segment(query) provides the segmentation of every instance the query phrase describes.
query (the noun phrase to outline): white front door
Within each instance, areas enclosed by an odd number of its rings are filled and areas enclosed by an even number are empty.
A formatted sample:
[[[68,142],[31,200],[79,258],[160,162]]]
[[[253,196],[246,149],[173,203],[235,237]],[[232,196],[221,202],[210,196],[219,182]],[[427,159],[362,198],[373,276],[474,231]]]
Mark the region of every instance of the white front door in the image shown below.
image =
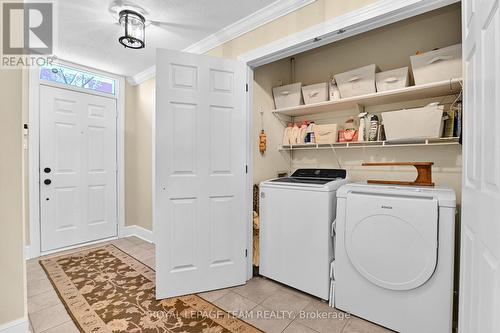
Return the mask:
[[[155,185],[154,231],[156,243],[156,287],[158,299],[232,286],[245,283],[246,273],[247,210],[245,193],[246,183],[245,165],[246,161],[246,66],[237,61],[165,50],[157,50],[156,77],[155,152]]]
[[[52,87],[40,86],[40,188],[41,232],[41,251],[47,251],[117,235],[116,187],[116,100],[109,98]]]
[[[462,215],[460,281],[459,333],[500,333],[500,145],[500,0],[464,0],[462,4],[463,9],[462,22],[464,43],[463,51],[465,79],[464,96],[464,170],[462,190]]]

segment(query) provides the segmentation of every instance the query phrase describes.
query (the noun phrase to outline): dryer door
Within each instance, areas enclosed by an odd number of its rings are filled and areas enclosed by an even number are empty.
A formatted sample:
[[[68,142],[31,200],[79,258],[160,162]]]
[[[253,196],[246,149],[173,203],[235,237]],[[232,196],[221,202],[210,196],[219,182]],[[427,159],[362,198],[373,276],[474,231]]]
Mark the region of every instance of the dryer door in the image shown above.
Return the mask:
[[[425,283],[432,275],[437,264],[438,216],[438,208],[437,199],[430,197],[396,196],[378,194],[350,193],[347,197],[346,224],[345,229],[345,245],[348,256],[352,264],[362,276],[378,286],[393,290],[408,290],[416,288]]]

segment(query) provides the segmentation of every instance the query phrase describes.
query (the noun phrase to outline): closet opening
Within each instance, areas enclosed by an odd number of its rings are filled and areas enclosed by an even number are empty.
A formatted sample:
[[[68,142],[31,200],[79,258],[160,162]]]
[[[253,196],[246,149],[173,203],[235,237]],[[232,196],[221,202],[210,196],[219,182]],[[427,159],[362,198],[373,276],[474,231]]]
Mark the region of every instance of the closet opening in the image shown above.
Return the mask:
[[[253,200],[253,255],[254,275],[259,273],[262,242],[273,241],[259,239],[261,202],[265,199],[259,189],[260,183],[275,178],[289,176],[299,169],[346,169],[349,182],[365,182],[369,180],[385,180],[414,181],[417,173],[412,166],[389,165],[377,167],[361,166],[366,162],[378,163],[403,162],[432,162],[432,180],[436,185],[450,187],[456,192],[458,211],[461,203],[462,153],[462,110],[461,3],[450,5],[270,63],[254,68],[253,103],[251,137],[252,142],[254,195]],[[458,280],[458,251],[455,256],[455,280]],[[459,235],[459,224],[457,220],[455,235]]]

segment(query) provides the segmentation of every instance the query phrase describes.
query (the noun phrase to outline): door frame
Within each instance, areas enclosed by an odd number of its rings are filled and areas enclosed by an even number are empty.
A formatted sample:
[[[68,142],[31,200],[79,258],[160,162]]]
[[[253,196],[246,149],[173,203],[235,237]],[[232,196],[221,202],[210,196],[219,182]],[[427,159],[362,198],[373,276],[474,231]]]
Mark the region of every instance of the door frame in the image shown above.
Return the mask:
[[[49,251],[41,252],[41,230],[40,199],[40,165],[39,161],[40,155],[40,85],[48,86],[83,93],[115,99],[117,107],[116,140],[117,148],[116,152],[117,166],[117,187],[116,191],[117,205],[117,235],[111,239],[123,236],[125,224],[125,196],[124,192],[125,184],[124,168],[125,164],[124,156],[125,150],[124,144],[125,96],[125,77],[59,59],[54,63],[113,78],[116,82],[116,94],[112,96],[108,94],[96,92],[91,90],[47,81],[42,82],[39,78],[40,67],[29,69],[29,78],[28,93],[29,97],[28,144],[28,160],[27,164],[28,178],[28,210],[29,217],[28,222],[29,228],[30,244],[26,246],[26,259],[81,246],[82,244]],[[90,244],[104,241],[99,240],[84,244]]]

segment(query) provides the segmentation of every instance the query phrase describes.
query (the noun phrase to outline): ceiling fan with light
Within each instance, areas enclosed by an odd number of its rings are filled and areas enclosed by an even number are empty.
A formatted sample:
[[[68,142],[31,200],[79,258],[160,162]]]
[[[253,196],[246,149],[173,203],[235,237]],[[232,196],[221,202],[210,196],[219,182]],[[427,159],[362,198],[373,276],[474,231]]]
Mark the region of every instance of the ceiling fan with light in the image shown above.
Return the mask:
[[[149,24],[147,11],[141,7],[133,3],[122,1],[124,0],[115,0],[110,3],[109,9],[110,13],[116,18],[123,29],[123,33],[118,40],[125,48],[137,49],[141,49],[145,47],[145,27]]]
[[[109,11],[117,23],[119,23],[122,29],[122,32],[118,40],[124,47],[134,49],[140,49],[145,48],[145,31],[147,27],[151,25],[163,29],[174,29],[203,30],[203,28],[192,25],[175,23],[156,18],[152,18],[149,13],[149,11],[134,2],[125,0],[112,0],[108,8]]]

